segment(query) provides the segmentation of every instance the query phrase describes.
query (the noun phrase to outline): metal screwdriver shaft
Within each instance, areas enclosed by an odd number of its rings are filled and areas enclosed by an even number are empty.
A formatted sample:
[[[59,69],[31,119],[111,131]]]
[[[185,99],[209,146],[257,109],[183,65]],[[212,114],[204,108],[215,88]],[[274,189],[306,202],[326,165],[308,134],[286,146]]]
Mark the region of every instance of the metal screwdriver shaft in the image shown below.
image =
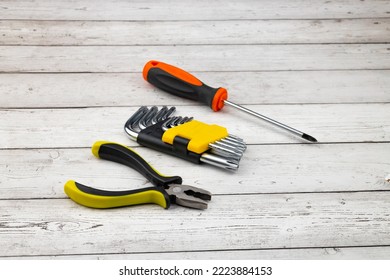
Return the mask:
[[[226,104],[242,111],[273,124],[290,132],[306,140],[313,142],[317,142],[317,140],[313,137],[309,135],[291,127],[281,123],[277,121],[246,108],[227,100],[224,100],[224,104]]]

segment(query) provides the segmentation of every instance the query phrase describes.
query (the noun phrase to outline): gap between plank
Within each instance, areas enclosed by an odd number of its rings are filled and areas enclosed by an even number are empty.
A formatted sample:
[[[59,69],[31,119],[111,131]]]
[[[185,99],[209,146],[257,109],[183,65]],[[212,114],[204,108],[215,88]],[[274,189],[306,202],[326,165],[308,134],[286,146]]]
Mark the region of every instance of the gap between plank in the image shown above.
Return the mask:
[[[191,71],[191,73],[246,73],[279,72],[321,72],[330,71],[334,72],[351,71],[386,71],[390,70],[390,68],[366,68],[362,69],[301,69],[297,70],[293,69],[275,70],[234,70],[202,71]],[[93,71],[95,72],[88,71],[72,72],[66,71],[62,72],[44,71],[37,72],[25,71],[1,71],[0,69],[0,74],[37,74],[72,74],[140,74],[143,72],[137,71],[114,71],[110,72],[102,71]],[[385,43],[389,45],[390,43]],[[81,47],[80,45],[76,47]]]
[[[0,46],[9,47],[15,46],[22,47],[117,47],[115,46],[122,47],[141,47],[145,46],[146,47],[150,46],[154,47],[165,46],[163,47],[169,46],[173,47],[178,46],[235,46],[281,46],[288,45],[292,46],[309,45],[371,45],[390,44],[390,41],[385,41],[383,42],[347,42],[339,43],[341,42],[329,43],[269,43],[234,43],[230,44],[226,43],[212,43],[204,44],[206,43],[192,44],[97,44],[99,45],[93,44],[86,44],[80,45],[74,44],[70,45],[58,44],[43,45],[31,44],[0,44]]]
[[[180,46],[233,46],[231,45],[238,46],[271,46],[288,45],[292,46],[299,45],[341,45],[339,44],[346,45],[357,45],[355,44],[362,45],[389,44],[390,41],[377,41],[375,42],[352,42],[338,43],[340,42],[332,43],[272,43],[252,43],[254,44],[246,43],[234,43],[230,44],[226,43],[212,43],[206,44],[202,43],[196,44],[197,43],[189,44],[80,44],[82,45],[76,44],[69,45],[67,44],[47,44],[43,45],[31,44],[0,44],[0,46],[7,47],[14,47],[12,46],[19,47],[117,47],[115,46],[124,47],[128,47],[137,46],[141,47],[143,46],[147,47],[150,46],[154,47],[163,46],[173,46],[171,47]]]
[[[2,21],[23,21],[32,22],[30,21],[39,22],[148,22],[146,23],[153,22],[210,22],[214,22],[219,21],[217,22],[234,21],[301,21],[305,20],[309,21],[318,20],[354,20],[377,19],[389,19],[390,17],[384,16],[376,16],[374,17],[355,17],[347,18],[343,17],[333,18],[273,18],[275,19],[269,18],[256,18],[236,19],[238,18],[232,19],[192,19],[186,20],[184,19],[176,20],[118,20],[113,19],[107,20],[99,20],[77,19],[19,19],[15,18],[11,19],[0,19]]]
[[[376,193],[380,192],[382,193],[386,193],[390,192],[390,190],[382,190],[378,189],[380,190],[363,190],[341,191],[332,191],[302,192],[268,192],[263,193],[259,192],[255,193],[240,193],[234,194],[236,193],[226,194],[213,194],[213,196],[217,196],[221,197],[228,196],[250,196],[254,195],[258,196],[263,195],[295,195],[318,194],[340,194],[363,193]],[[67,200],[71,198],[66,197],[52,197],[54,198],[46,197],[42,197],[40,198],[0,198],[0,201],[27,201],[50,200]]]
[[[91,106],[84,106],[62,107],[0,107],[0,110],[4,111],[19,110],[47,110],[60,109],[64,110],[75,109],[79,109],[102,108],[133,108],[131,107],[137,108],[141,106],[119,105],[93,105]],[[314,102],[312,103],[274,103],[256,104],[252,104],[240,103],[240,105],[245,106],[261,105],[263,106],[286,105],[331,105],[340,104],[347,105],[378,104],[389,104],[390,102],[336,102]],[[169,106],[191,107],[195,106],[191,104],[185,105],[187,104],[170,104]]]
[[[390,142],[390,141],[363,141],[361,142],[316,142],[315,144],[307,142],[307,143],[303,142],[299,143],[273,143],[251,144],[247,144],[247,146],[272,146],[303,145],[320,145],[318,144],[327,145],[347,145],[354,144],[358,145],[363,144],[389,144]],[[43,147],[35,148],[37,147],[31,148],[32,147],[16,148],[1,148],[0,146],[0,151],[24,150],[62,150],[85,149],[89,149],[92,147],[88,146],[79,146],[75,147]],[[134,145],[126,145],[127,147],[136,148],[145,148],[144,146]]]
[[[117,255],[129,255],[152,254],[161,254],[184,253],[196,253],[219,252],[225,252],[248,251],[260,251],[283,250],[294,250],[327,249],[331,248],[338,249],[342,249],[365,248],[371,248],[390,247],[387,243],[383,245],[371,245],[349,246],[332,246],[320,247],[322,246],[316,247],[286,247],[282,248],[276,247],[262,248],[240,249],[231,249],[209,250],[203,250],[181,251],[164,251],[142,252],[136,252],[130,253],[132,252],[125,253],[121,252],[107,253],[102,253],[96,254],[98,253],[68,254],[44,255],[26,255],[4,256],[0,256],[0,258],[6,258],[29,257],[44,257],[67,256],[94,256]]]

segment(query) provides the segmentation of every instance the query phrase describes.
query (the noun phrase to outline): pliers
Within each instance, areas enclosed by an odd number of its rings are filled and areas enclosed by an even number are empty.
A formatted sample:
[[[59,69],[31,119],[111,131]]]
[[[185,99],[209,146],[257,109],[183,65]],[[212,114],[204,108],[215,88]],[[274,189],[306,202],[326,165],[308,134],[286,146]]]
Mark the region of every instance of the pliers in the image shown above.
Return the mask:
[[[203,189],[186,185],[182,185],[182,178],[178,176],[164,176],[147,163],[139,154],[127,147],[116,143],[104,141],[97,141],[92,147],[92,152],[96,157],[120,163],[134,169],[140,173],[155,186],[140,189],[120,191],[110,191],[98,189],[86,186],[71,180],[66,183],[64,187],[64,191],[72,200],[81,205],[93,208],[110,208],[151,203],[157,204],[166,209],[173,203],[186,207],[200,209],[206,209],[209,201],[211,198],[211,193]]]

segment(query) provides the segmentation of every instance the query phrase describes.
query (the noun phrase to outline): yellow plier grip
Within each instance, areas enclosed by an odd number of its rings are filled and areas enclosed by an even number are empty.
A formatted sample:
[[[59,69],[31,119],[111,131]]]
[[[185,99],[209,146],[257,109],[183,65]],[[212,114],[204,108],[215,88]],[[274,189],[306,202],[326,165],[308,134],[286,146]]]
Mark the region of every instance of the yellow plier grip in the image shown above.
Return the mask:
[[[105,141],[97,141],[92,148],[92,152],[96,157],[120,163],[128,166],[134,169],[140,173],[151,182],[155,186],[133,190],[119,191],[112,191],[102,190],[86,186],[71,180],[65,183],[64,189],[65,193],[75,202],[82,205],[93,208],[110,208],[134,205],[150,203],[157,204],[166,209],[170,207],[170,197],[164,188],[170,184],[182,184],[182,178],[178,176],[164,176],[157,171],[150,165],[138,154],[129,148],[119,144]]]
[[[81,205],[93,208],[111,208],[135,205],[151,203],[157,204],[164,208],[169,208],[169,197],[165,192],[156,187],[144,188],[135,190],[121,191],[109,191],[97,189],[83,185],[72,180],[69,180],[64,187],[65,193],[74,201]]]

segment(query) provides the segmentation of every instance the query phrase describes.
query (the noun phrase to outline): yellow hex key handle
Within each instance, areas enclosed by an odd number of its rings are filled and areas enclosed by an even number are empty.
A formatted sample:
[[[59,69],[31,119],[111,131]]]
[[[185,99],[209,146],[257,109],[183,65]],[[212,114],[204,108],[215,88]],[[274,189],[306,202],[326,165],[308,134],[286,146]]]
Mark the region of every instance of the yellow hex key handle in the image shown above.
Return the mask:
[[[92,152],[96,157],[120,163],[134,169],[140,173],[151,182],[154,186],[140,189],[120,191],[111,191],[98,189],[87,186],[71,180],[67,181],[64,187],[64,191],[72,200],[81,205],[93,208],[111,208],[135,205],[151,203],[157,204],[164,208],[168,209],[172,202],[187,207],[201,209],[207,208],[207,201],[211,199],[211,194],[203,189],[182,185],[182,178],[178,176],[164,176],[157,171],[150,165],[138,154],[125,146],[116,143],[104,141],[97,141],[92,148]]]

